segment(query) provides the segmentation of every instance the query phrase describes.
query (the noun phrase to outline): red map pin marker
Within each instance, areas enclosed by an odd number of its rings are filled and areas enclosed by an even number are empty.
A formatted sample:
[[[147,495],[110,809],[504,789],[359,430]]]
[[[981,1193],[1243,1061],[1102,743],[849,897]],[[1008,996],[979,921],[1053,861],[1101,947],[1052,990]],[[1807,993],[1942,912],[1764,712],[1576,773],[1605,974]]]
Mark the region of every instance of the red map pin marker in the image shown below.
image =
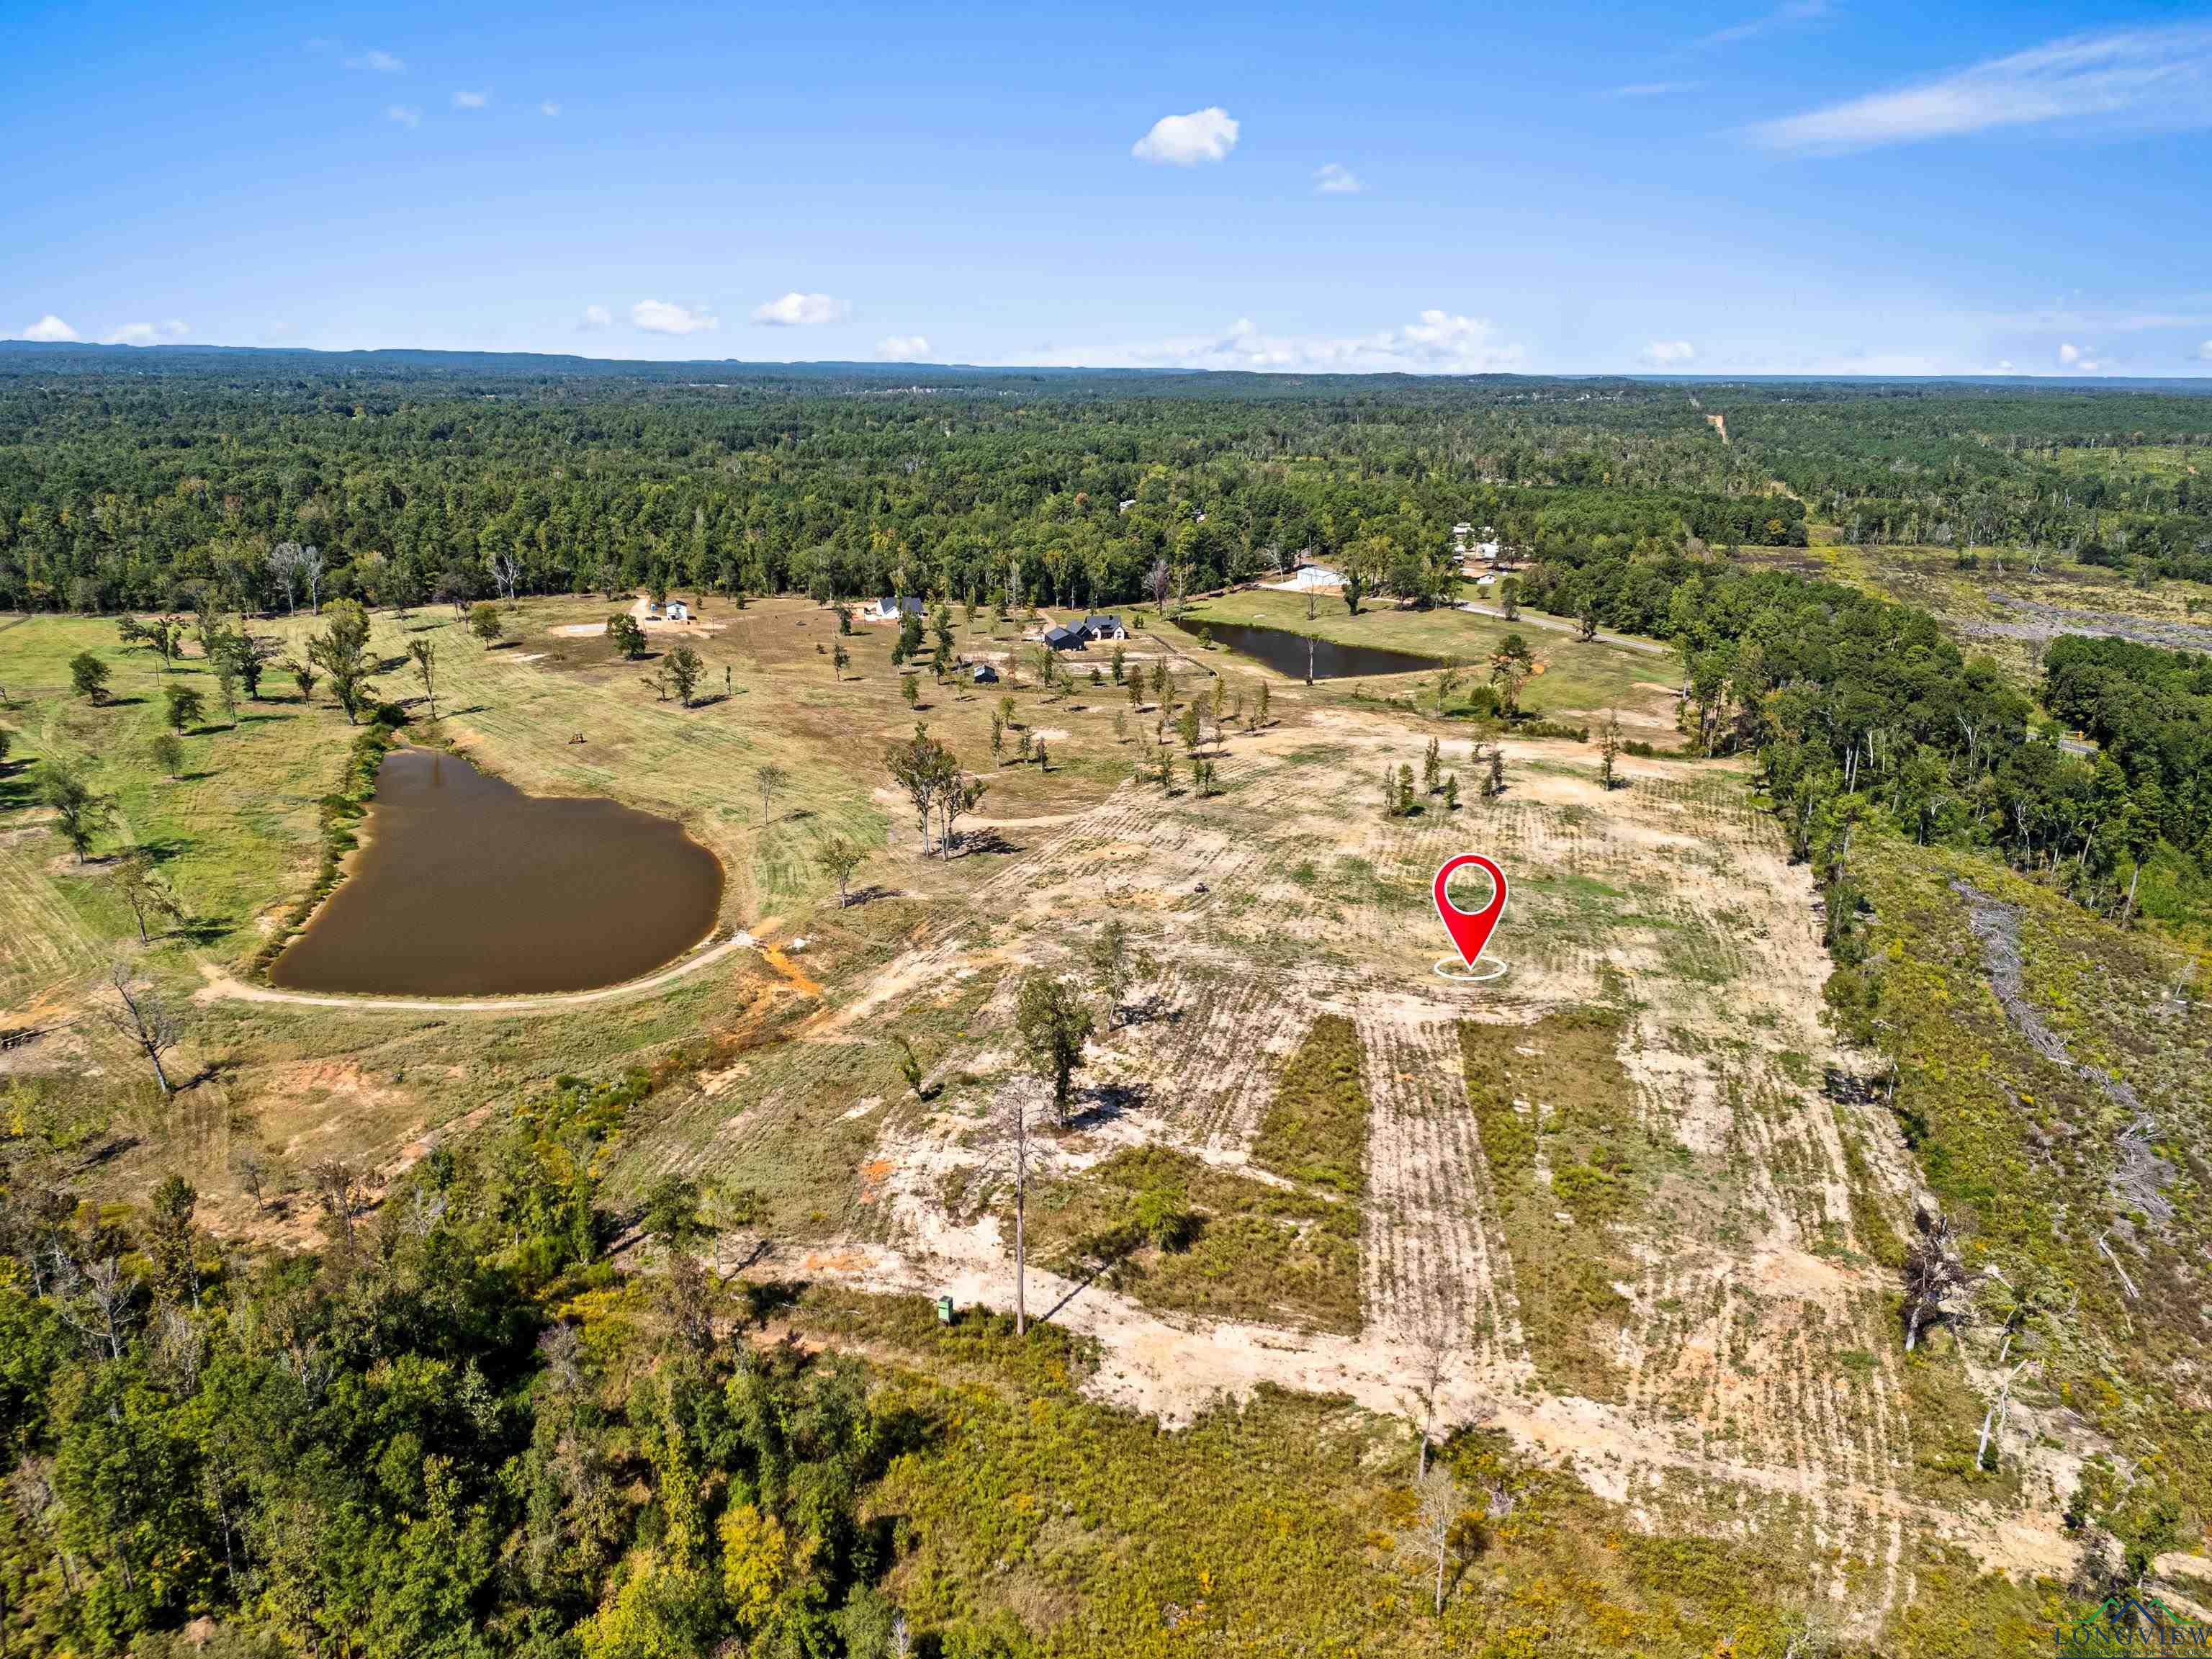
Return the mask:
[[[1507,902],[1508,884],[1503,870],[1486,856],[1462,854],[1449,860],[1437,871],[1433,887],[1435,906],[1468,969],[1472,969],[1482,955]],[[1450,878],[1463,866],[1477,866],[1489,876],[1495,889],[1488,902],[1479,911],[1464,911],[1453,905],[1447,890]]]

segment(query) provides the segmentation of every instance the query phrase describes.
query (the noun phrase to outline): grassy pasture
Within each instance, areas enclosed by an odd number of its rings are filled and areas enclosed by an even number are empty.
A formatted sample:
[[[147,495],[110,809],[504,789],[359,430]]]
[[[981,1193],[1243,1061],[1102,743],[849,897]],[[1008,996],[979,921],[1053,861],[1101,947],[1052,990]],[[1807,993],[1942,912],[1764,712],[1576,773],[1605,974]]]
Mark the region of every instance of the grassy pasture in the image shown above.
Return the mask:
[[[1255,624],[1342,642],[1405,651],[1455,661],[1480,678],[1508,633],[1520,632],[1545,671],[1529,679],[1522,691],[1522,707],[1538,716],[1571,712],[1595,713],[1648,700],[1658,690],[1679,685],[1678,660],[1674,655],[1638,652],[1603,641],[1578,642],[1569,635],[1531,623],[1524,625],[1449,608],[1419,611],[1369,605],[1355,617],[1334,597],[1316,596],[1315,618],[1308,620],[1304,596],[1249,589],[1193,605],[1179,619],[1191,631],[1211,621]],[[1376,688],[1402,689],[1408,676],[1373,677]],[[1332,682],[1331,686],[1348,688],[1369,683],[1364,679]]]

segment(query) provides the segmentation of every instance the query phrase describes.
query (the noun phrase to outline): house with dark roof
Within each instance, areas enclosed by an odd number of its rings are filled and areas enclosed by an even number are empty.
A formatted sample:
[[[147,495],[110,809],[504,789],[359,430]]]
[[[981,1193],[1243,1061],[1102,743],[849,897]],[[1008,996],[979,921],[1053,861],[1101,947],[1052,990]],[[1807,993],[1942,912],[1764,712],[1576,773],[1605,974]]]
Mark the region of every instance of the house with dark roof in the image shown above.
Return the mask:
[[[969,672],[972,682],[977,684],[997,684],[1000,678],[994,667],[988,663],[979,662],[972,665]]]
[[[1079,650],[1087,648],[1087,638],[1079,629],[1063,626],[1056,626],[1046,630],[1043,635],[1043,642],[1054,651]]]
[[[1086,617],[1074,627],[1089,640],[1117,640],[1127,637],[1127,631],[1117,616],[1093,614]]]
[[[924,617],[926,607],[921,598],[909,596],[902,597],[886,595],[879,598],[862,611],[862,620],[874,622],[899,620],[907,614],[920,617]]]

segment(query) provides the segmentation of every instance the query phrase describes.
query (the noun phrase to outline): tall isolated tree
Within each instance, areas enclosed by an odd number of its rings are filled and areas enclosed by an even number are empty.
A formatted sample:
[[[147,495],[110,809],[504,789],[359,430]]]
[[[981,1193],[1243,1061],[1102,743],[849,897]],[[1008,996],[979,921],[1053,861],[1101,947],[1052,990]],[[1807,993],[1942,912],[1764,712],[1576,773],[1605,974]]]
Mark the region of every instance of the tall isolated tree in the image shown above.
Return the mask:
[[[1025,1211],[1030,1133],[1035,1122],[1040,1090],[1032,1079],[1017,1077],[1010,1079],[1000,1088],[993,1106],[992,1121],[997,1140],[1009,1161],[1014,1181],[1015,1200],[1014,1229],[1016,1336],[1026,1335],[1025,1272],[1026,1268]]]
[[[676,691],[682,705],[687,708],[690,706],[693,696],[704,675],[704,663],[695,650],[687,645],[678,645],[668,653],[663,666],[669,682]]]
[[[1083,1050],[1093,1030],[1092,1015],[1073,988],[1056,976],[1034,971],[1024,981],[1018,1000],[1016,1023],[1024,1052],[1038,1078],[1051,1084],[1055,1116],[1066,1121],[1073,1072],[1082,1062]]]
[[[105,702],[110,675],[108,665],[93,652],[86,650],[70,659],[70,666],[73,688],[78,696],[96,705]]]
[[[375,692],[368,678],[372,669],[367,653],[370,624],[367,612],[358,602],[349,599],[334,600],[324,632],[311,638],[307,647],[309,661],[321,668],[349,724],[357,723],[361,713],[373,702]],[[309,691],[309,683],[301,683],[303,701]]]
[[[435,722],[437,719],[434,682],[435,654],[434,642],[426,638],[417,638],[408,644],[408,654],[415,664],[424,687],[431,721]]]
[[[137,847],[124,856],[116,875],[118,888],[133,915],[141,945],[149,944],[149,919],[165,919],[181,922],[185,914],[181,902],[160,873],[150,850]]]
[[[54,812],[56,827],[75,851],[79,864],[84,861],[93,840],[106,828],[112,816],[112,800],[94,791],[81,773],[64,761],[48,760],[41,767],[38,787],[38,799]]]
[[[884,757],[886,767],[915,811],[925,857],[930,850],[929,829],[939,793],[958,772],[957,764],[947,748],[928,735],[925,724],[917,722],[912,739],[887,745]]]
[[[204,699],[198,690],[185,685],[173,684],[164,688],[165,700],[165,720],[171,730],[181,736],[185,731],[200,724],[204,717]]]
[[[468,626],[472,635],[483,643],[488,651],[496,647],[504,636],[505,626],[500,606],[492,601],[481,601],[471,609]]]
[[[866,857],[865,851],[851,842],[838,838],[826,843],[816,853],[816,863],[837,884],[840,897],[840,909],[849,904],[848,884],[852,876]]]
[[[756,773],[756,781],[762,800],[761,821],[763,828],[770,822],[773,798],[786,789],[789,781],[789,775],[783,767],[771,763],[760,767]]]

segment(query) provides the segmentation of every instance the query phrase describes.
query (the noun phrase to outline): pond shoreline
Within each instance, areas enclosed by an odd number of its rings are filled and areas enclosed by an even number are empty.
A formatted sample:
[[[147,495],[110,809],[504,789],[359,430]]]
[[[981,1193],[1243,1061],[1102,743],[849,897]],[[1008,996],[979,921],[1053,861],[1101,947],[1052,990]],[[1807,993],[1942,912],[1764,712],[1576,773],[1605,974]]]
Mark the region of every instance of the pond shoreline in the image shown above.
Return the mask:
[[[313,900],[295,908],[292,923],[264,948],[264,984],[276,993],[378,999],[524,998],[591,994],[659,973],[696,953],[722,930],[721,908],[730,876],[720,858],[680,821],[599,794],[533,796],[449,748],[386,741],[379,746],[357,742],[347,792],[333,797],[324,867]],[[360,777],[368,755],[379,756],[371,781]]]

